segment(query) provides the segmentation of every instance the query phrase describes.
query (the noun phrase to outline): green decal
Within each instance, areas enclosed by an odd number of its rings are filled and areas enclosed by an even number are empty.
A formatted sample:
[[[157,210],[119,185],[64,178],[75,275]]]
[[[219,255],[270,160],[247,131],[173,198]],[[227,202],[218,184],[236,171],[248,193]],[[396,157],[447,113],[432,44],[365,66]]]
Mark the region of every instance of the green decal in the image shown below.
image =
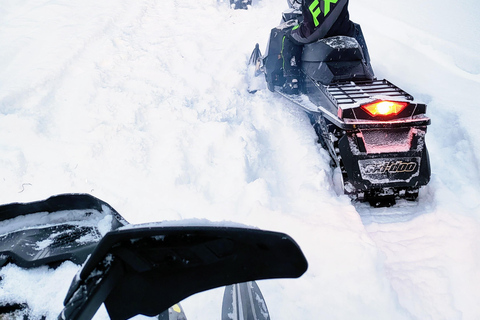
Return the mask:
[[[319,7],[319,2],[320,1],[316,0],[309,6],[309,9],[312,15],[314,22],[316,28],[319,24],[319,22],[317,18],[320,15],[321,11]],[[335,0],[336,3],[337,0]]]
[[[332,3],[336,4],[338,0],[325,0],[324,5],[324,16],[326,16],[330,11],[331,10],[330,5]]]

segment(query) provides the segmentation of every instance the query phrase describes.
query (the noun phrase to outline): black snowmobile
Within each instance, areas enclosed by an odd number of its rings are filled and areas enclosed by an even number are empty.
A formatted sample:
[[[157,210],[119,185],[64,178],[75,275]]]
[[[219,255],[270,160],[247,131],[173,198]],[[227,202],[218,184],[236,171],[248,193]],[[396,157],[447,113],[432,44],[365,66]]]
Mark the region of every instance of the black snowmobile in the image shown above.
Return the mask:
[[[128,319],[139,314],[167,320],[187,320],[179,301],[195,293],[217,287],[226,286],[221,319],[269,320],[268,312],[260,291],[254,280],[277,278],[297,278],[307,270],[307,262],[297,244],[286,234],[247,228],[221,227],[212,225],[192,226],[164,226],[160,223],[151,223],[147,225],[131,225],[108,204],[94,197],[84,194],[66,194],[52,197],[46,200],[23,204],[17,203],[0,206],[0,268],[12,263],[27,269],[47,265],[54,268],[67,260],[83,265],[73,280],[64,302],[64,308],[58,319],[76,320],[91,319],[103,302],[111,319],[119,320]],[[29,301],[7,301],[0,297],[0,319],[30,319]]]
[[[252,5],[252,0],[230,0],[230,4],[231,8],[236,9],[247,9],[249,8],[247,7]]]
[[[414,201],[417,197],[420,187],[426,185],[431,177],[428,153],[425,143],[425,136],[430,120],[426,115],[426,104],[415,102],[412,96],[387,80],[375,78],[365,41],[360,26],[355,24],[356,32],[355,37],[338,36],[322,39],[304,46],[301,61],[301,72],[298,95],[284,94],[281,88],[285,81],[280,54],[285,29],[290,28],[303,18],[301,12],[292,6],[289,10],[283,12],[281,25],[272,30],[266,52],[263,57],[257,44],[249,61],[250,85],[249,92],[255,92],[258,81],[255,77],[264,74],[269,91],[278,93],[307,112],[318,136],[318,142],[331,154],[332,166],[340,169],[344,192],[354,200],[367,201],[374,206],[387,206],[395,204],[395,200],[401,198]]]

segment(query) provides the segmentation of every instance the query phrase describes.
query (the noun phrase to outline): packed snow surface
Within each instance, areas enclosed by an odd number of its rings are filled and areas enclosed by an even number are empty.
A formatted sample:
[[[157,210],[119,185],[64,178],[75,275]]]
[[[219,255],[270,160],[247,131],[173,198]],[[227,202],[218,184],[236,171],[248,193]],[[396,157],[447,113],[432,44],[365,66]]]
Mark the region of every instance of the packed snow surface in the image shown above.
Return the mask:
[[[362,0],[350,2],[350,18],[362,26],[377,77],[388,79],[426,104],[432,121],[426,136],[432,168],[431,184],[421,190],[417,203],[400,202],[392,208],[374,209],[366,205],[353,205],[346,196],[336,194],[327,153],[318,145],[306,115],[294,105],[266,90],[249,95],[245,81],[246,63],[257,41],[264,52],[270,29],[279,23],[281,11],[287,7],[284,0],[257,0],[249,10],[231,10],[226,2],[211,0],[158,1],[152,0],[3,0],[0,7],[0,203],[29,202],[61,193],[89,193],[111,204],[130,223],[203,219],[220,223],[236,223],[289,234],[298,242],[309,262],[309,270],[299,279],[259,281],[272,319],[480,319],[480,136],[478,96],[480,89],[479,1],[400,1]],[[45,267],[27,271],[9,264],[0,270],[0,302],[29,302],[33,319],[55,319],[62,308],[63,298],[79,266],[67,261],[54,271]],[[223,288],[197,294],[181,302],[189,319],[219,319]],[[95,318],[106,319],[105,311],[100,311]]]

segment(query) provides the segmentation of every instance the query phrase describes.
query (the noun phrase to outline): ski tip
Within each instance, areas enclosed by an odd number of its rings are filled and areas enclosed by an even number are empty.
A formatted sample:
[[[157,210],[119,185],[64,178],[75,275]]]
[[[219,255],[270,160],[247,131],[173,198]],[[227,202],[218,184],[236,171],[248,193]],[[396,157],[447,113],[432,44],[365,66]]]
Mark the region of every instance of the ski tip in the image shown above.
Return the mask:
[[[156,318],[159,320],[187,320],[183,309],[179,302],[157,316]]]
[[[270,320],[268,309],[264,298],[260,289],[255,281],[250,281],[248,282],[235,284],[227,286],[225,288],[222,306],[222,320]]]

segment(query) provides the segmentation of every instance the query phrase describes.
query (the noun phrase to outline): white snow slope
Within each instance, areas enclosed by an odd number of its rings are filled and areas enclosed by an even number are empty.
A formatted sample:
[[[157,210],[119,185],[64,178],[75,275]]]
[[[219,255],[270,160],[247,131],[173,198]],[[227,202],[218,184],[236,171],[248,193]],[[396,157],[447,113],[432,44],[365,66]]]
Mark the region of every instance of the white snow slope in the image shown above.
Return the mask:
[[[396,1],[366,0],[350,1],[350,18],[362,25],[377,77],[388,79],[427,104],[432,122],[427,136],[432,168],[432,181],[420,191],[419,201],[412,204],[401,202],[393,208],[373,209],[365,205],[353,206],[347,196],[335,194],[327,155],[315,141],[315,134],[305,114],[267,90],[248,95],[244,81],[246,62],[256,42],[264,51],[270,29],[278,24],[286,0],[261,0],[248,10],[230,10],[227,4],[213,0],[102,0],[1,0],[0,5],[0,203],[37,201],[58,193],[89,193],[109,203],[131,223],[202,218],[212,221],[230,221],[264,229],[288,233],[298,242],[309,262],[308,272],[299,279],[259,281],[273,319],[480,319],[480,136],[478,96],[480,89],[479,1]],[[62,308],[63,297],[78,266],[67,262],[55,271],[44,268],[26,271],[11,265],[0,270],[0,301],[27,301],[32,308],[32,317],[55,319]],[[223,288],[194,295],[182,302],[189,319],[219,319]],[[105,319],[105,311],[95,318]]]

